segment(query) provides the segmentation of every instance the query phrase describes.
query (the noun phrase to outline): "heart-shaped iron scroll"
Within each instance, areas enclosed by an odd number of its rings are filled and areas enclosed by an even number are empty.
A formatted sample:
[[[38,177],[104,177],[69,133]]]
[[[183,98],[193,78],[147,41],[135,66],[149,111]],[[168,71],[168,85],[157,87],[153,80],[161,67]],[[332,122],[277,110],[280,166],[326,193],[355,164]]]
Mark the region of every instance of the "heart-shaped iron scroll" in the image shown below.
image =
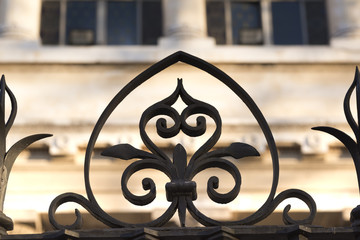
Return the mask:
[[[79,228],[81,224],[81,213],[76,209],[77,220],[71,225],[65,226],[58,224],[54,217],[56,209],[62,204],[68,202],[75,202],[81,205],[98,220],[111,227],[150,227],[161,226],[168,222],[177,210],[181,225],[185,226],[186,209],[200,223],[206,226],[221,225],[237,225],[254,224],[266,218],[285,199],[294,197],[300,199],[306,203],[310,211],[308,218],[296,221],[289,216],[290,205],[285,207],[283,214],[285,224],[311,224],[316,212],[316,206],[312,197],[303,191],[295,189],[286,190],[275,197],[279,176],[279,164],[276,146],[270,129],[261,112],[249,95],[230,77],[214,66],[198,58],[183,52],[176,52],[145,70],[122,89],[109,104],[100,117],[93,131],[87,147],[84,169],[85,185],[88,199],[76,193],[65,193],[54,199],[49,208],[49,220],[56,229],[72,229]],[[230,161],[224,158],[229,156],[236,159],[248,156],[258,156],[258,152],[250,145],[243,143],[233,143],[226,148],[209,151],[217,142],[221,134],[221,119],[219,113],[213,106],[193,98],[185,90],[180,78],[174,92],[168,97],[145,110],[140,120],[140,135],[149,152],[137,149],[128,144],[121,144],[110,147],[104,151],[103,155],[119,158],[124,160],[137,159],[126,168],[122,174],[121,185],[124,197],[134,205],[146,205],[152,202],[156,197],[156,187],[154,181],[150,178],[144,178],[142,184],[147,193],[141,196],[133,195],[127,187],[128,179],[135,173],[144,169],[156,169],[166,174],[170,180],[165,186],[167,199],[171,203],[167,210],[155,220],[145,223],[134,224],[121,221],[112,217],[103,210],[96,201],[90,185],[89,175],[91,155],[100,132],[109,117],[122,100],[141,84],[156,74],[177,62],[182,62],[198,68],[208,73],[219,80],[232,90],[246,105],[252,113],[263,132],[271,154],[273,169],[273,178],[270,193],[264,204],[253,214],[243,219],[234,221],[217,221],[206,216],[197,209],[193,202],[197,199],[196,184],[193,179],[196,174],[208,168],[219,168],[226,171],[233,177],[236,185],[227,193],[222,194],[216,191],[220,179],[214,176],[208,180],[207,193],[212,201],[223,204],[229,203],[237,197],[240,191],[241,177],[239,169]],[[214,132],[210,137],[193,155],[188,162],[186,149],[180,143],[174,148],[172,160],[150,139],[145,130],[147,123],[152,119],[161,115],[171,118],[174,123],[169,128],[165,118],[159,118],[156,123],[157,134],[164,139],[176,136],[180,131],[191,137],[202,136],[206,130],[206,119],[203,115],[211,118],[215,123],[216,127]],[[187,105],[180,114],[172,105],[180,98]],[[189,125],[186,120],[191,116],[200,114],[194,126]]]

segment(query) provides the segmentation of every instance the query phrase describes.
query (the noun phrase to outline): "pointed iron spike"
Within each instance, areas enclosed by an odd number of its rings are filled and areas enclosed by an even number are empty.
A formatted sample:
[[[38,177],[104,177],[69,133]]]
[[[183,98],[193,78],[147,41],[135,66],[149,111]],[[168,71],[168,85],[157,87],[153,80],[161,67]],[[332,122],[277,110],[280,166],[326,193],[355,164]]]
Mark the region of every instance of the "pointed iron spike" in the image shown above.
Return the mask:
[[[186,151],[182,145],[181,144],[177,144],[174,149],[173,158],[174,165],[176,166],[178,177],[180,179],[184,179],[187,162],[187,155]]]
[[[187,206],[185,197],[183,196],[179,196],[178,209],[178,214],[181,227],[185,227],[186,221],[186,210]]]
[[[159,102],[160,104],[160,102],[166,104],[170,106],[174,104],[177,101],[181,87],[179,86],[183,85],[181,83],[182,79],[180,78],[178,78],[177,85],[173,93],[169,96],[163,100]]]
[[[179,90],[180,88],[183,92],[184,91],[183,80],[182,78],[178,78],[177,81],[178,79],[178,84]]]
[[[11,111],[6,123],[5,124],[5,135],[6,137],[8,133],[14,122],[15,118],[17,114],[17,103],[16,99],[14,95],[10,89],[5,82],[5,89],[8,96],[10,100],[11,104]]]
[[[355,74],[355,78],[354,76],[356,83],[356,100],[357,116],[358,119],[357,123],[359,127],[360,121],[360,75],[359,70],[357,65],[356,67]]]
[[[0,168],[2,168],[4,163],[4,160],[6,152],[6,143],[5,124],[5,98],[6,90],[5,77],[3,74],[0,81]],[[1,172],[0,174],[1,176]]]
[[[198,103],[199,101],[190,96],[186,90],[185,89],[183,84],[183,80],[182,78],[178,78],[178,87],[180,92],[179,93],[182,100],[185,104],[190,105],[197,101]]]
[[[3,74],[1,78],[0,85],[0,106],[1,110],[0,113],[0,117],[4,122],[4,126],[5,124],[5,104],[6,86],[5,75]],[[0,134],[3,134],[3,132],[2,130]],[[5,126],[4,127],[5,129]]]
[[[2,112],[3,116],[5,112],[5,102],[6,86],[5,77],[3,74],[0,81],[0,105],[2,109],[3,113]]]
[[[351,84],[345,95],[343,103],[344,113],[346,117],[346,119],[353,132],[355,136],[356,140],[357,143],[360,144],[360,139],[359,126],[352,114],[352,112],[350,108],[350,101],[352,94],[355,90],[356,87],[358,89],[357,84],[358,86],[359,76],[358,71],[356,68],[354,79]],[[357,96],[355,97],[359,96],[360,98],[360,94],[358,94],[356,93]]]

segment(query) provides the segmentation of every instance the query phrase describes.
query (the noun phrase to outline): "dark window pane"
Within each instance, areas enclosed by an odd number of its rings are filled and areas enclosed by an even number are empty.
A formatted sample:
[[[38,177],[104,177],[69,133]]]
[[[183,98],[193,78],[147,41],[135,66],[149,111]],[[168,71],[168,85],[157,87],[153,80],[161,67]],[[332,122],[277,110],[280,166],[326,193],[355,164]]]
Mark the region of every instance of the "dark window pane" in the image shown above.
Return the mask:
[[[304,44],[302,29],[301,21],[300,6],[299,2],[272,2],[272,10],[273,30],[274,44],[281,44],[285,45],[294,44]]]
[[[326,10],[324,1],[309,1],[305,3],[306,13],[307,24],[308,36],[308,44],[315,44],[313,45],[320,44],[329,44],[328,28],[327,21]]]
[[[59,42],[59,25],[60,9],[60,5],[58,1],[45,1],[42,3],[41,18],[40,33],[41,39],[43,44],[58,44]]]
[[[137,44],[136,23],[137,16],[136,15],[136,3],[128,1],[121,2],[117,1],[109,1],[108,4],[107,27],[107,43],[111,45],[119,44],[128,45]]]
[[[96,40],[96,1],[67,1],[66,28],[66,38],[67,44],[84,45],[95,44]]]
[[[145,1],[144,3],[143,1],[142,12],[142,44],[149,45],[156,45],[157,43],[158,38],[162,35],[162,14],[161,1]]]
[[[262,42],[261,17],[260,14],[260,7],[259,3],[241,2],[232,2],[231,6],[232,26],[233,40],[233,44],[261,44]]]
[[[206,6],[207,18],[207,25],[208,35],[215,38],[216,42],[216,44],[226,44],[225,21],[224,7],[224,3],[222,2],[207,2]]]

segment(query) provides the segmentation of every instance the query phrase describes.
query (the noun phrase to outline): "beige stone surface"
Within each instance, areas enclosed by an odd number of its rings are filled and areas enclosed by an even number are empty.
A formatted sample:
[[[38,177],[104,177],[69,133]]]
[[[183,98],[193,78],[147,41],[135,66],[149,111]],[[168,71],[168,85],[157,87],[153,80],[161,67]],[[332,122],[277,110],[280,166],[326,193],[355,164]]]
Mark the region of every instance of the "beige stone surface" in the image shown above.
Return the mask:
[[[24,136],[37,133],[50,133],[54,136],[37,143],[20,155],[11,173],[5,205],[5,213],[13,218],[16,224],[31,223],[38,232],[42,229],[40,215],[45,215],[51,201],[59,194],[71,191],[86,196],[83,175],[83,164],[87,143],[95,124],[103,110],[115,95],[136,76],[154,63],[179,50],[195,55],[213,64],[233,78],[252,98],[268,121],[277,144],[280,158],[280,175],[277,194],[289,188],[300,188],[312,195],[317,203],[319,211],[324,213],[341,212],[345,221],[349,221],[349,211],[358,204],[358,192],[354,167],[348,152],[336,139],[324,133],[312,131],[311,127],[322,125],[332,126],[351,133],[344,116],[342,106],[343,98],[353,79],[355,67],[360,61],[358,38],[359,21],[356,14],[360,5],[356,0],[327,0],[330,23],[331,46],[271,46],[271,17],[268,11],[263,20],[265,34],[265,46],[214,46],[214,40],[206,35],[205,0],[163,0],[165,37],[155,46],[39,46],[39,35],[40,1],[0,0],[0,73],[4,73],[8,84],[18,99],[18,113],[15,124],[8,137],[8,147]],[[146,149],[139,135],[138,122],[143,110],[170,95],[176,86],[177,78],[182,78],[186,89],[193,97],[214,105],[220,112],[223,123],[222,135],[216,147],[224,147],[233,142],[243,142],[253,145],[260,153],[262,157],[243,159],[236,163],[242,175],[243,182],[239,198],[226,206],[212,203],[205,192],[208,177],[215,175],[220,179],[220,192],[230,191],[234,182],[230,175],[217,169],[212,169],[197,176],[199,197],[194,204],[211,217],[231,218],[236,213],[246,213],[257,210],[267,198],[272,180],[272,168],[271,159],[265,138],[253,116],[239,98],[219,81],[193,67],[177,63],[152,78],[126,97],[108,120],[98,139],[91,165],[91,185],[101,206],[110,213],[127,212],[152,212],[153,217],[160,215],[170,203],[166,202],[164,185],[169,179],[155,171],[147,171],[134,175],[130,182],[131,189],[138,194],[144,194],[140,184],[144,176],[151,176],[157,183],[159,200],[142,209],[127,202],[122,195],[120,184],[121,174],[125,167],[122,160],[101,157],[99,153],[107,147],[119,143],[128,143],[137,148]],[[213,123],[209,121],[208,133],[203,137],[191,139],[184,135],[168,140],[156,139],[156,143],[170,153],[173,146],[182,142],[190,156],[204,143],[214,129]],[[306,211],[306,206],[298,201],[292,202],[295,211]],[[71,204],[62,207],[63,212],[72,212],[76,206]],[[147,130],[155,138],[156,133],[152,122]],[[269,11],[269,1],[262,1],[262,7]],[[276,210],[281,211],[285,203]]]
[[[0,3],[0,37],[5,38],[5,42],[7,42],[6,39],[32,41],[36,43],[39,41],[40,21],[41,1],[39,0],[25,1],[27,0],[1,0]],[[0,42],[3,40],[1,38]]]

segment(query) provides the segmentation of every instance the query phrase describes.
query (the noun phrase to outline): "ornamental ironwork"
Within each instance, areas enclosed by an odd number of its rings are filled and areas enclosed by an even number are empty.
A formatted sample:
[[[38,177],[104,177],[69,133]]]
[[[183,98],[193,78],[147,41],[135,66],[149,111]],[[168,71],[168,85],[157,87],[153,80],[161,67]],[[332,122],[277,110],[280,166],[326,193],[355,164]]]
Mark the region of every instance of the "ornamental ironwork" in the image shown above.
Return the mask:
[[[316,211],[316,205],[311,196],[302,190],[294,189],[286,190],[276,195],[276,191],[279,179],[279,162],[276,145],[269,127],[262,113],[247,92],[231,78],[221,70],[207,62],[191,55],[180,51],[173,54],[153,65],[137,76],[122,89],[110,102],[95,125],[86,149],[84,168],[85,187],[87,198],[76,193],[65,193],[60,195],[53,200],[49,209],[49,220],[56,229],[76,229],[81,227],[82,218],[79,211],[75,210],[76,220],[73,224],[65,226],[58,223],[55,219],[55,213],[58,207],[67,202],[74,202],[82,206],[97,219],[112,228],[133,227],[155,227],[162,226],[168,222],[177,211],[181,225],[186,227],[186,210],[198,221],[205,226],[223,226],[246,225],[258,223],[272,213],[280,203],[289,198],[297,198],[303,201],[308,206],[310,213],[306,219],[294,220],[289,215],[290,205],[287,205],[283,211],[284,224],[312,224]],[[102,154],[106,156],[127,160],[136,159],[122,172],[121,185],[123,196],[132,204],[142,206],[151,203],[156,197],[156,185],[150,176],[143,179],[142,186],[147,193],[141,196],[133,194],[128,188],[127,184],[130,177],[135,173],[145,169],[154,169],[166,174],[170,181],[165,186],[167,200],[171,203],[168,209],[159,217],[149,222],[136,224],[124,222],[114,218],[104,211],[98,203],[92,190],[89,176],[92,153],[98,137],[107,120],[120,103],[136,88],[153,76],[177,62],[181,62],[195,67],[210,74],[231,89],[245,104],[256,120],[264,135],[271,155],[273,171],[273,178],[269,195],[261,207],[247,218],[231,221],[220,221],[208,217],[199,210],[194,204],[197,198],[197,185],[193,178],[201,171],[211,168],[219,168],[229,173],[235,181],[233,188],[227,193],[219,193],[217,190],[220,179],[215,176],[208,178],[207,193],[210,199],[216,203],[227,204],[236,198],[240,194],[241,180],[240,169],[225,157],[229,156],[235,159],[239,159],[249,156],[259,156],[258,151],[253,147],[245,143],[235,142],[224,148],[212,150],[221,135],[222,124],[220,115],[216,108],[191,96],[187,92],[180,78],[178,80],[176,89],[166,98],[148,107],[143,113],[139,121],[140,135],[143,142],[149,151],[140,150],[128,144],[119,144],[106,149]],[[175,147],[171,159],[151,140],[146,131],[146,125],[152,119],[157,118],[156,125],[157,134],[163,138],[172,138],[181,132],[193,138],[205,134],[207,124],[205,116],[212,119],[215,124],[215,130],[206,142],[187,160],[187,152],[184,146],[179,143]],[[187,105],[180,113],[172,106],[180,98]],[[188,117],[197,115],[195,126],[188,124]],[[164,116],[172,119],[171,127]]]
[[[359,190],[360,192],[360,131],[359,127],[360,119],[360,75],[358,67],[356,67],[354,80],[353,81],[345,96],[343,106],[346,119],[353,132],[355,136],[355,141],[347,134],[340,130],[331,127],[321,126],[312,128],[312,129],[325,132],[330,134],[337,138],[348,150],[353,160],[355,166],[357,177]],[[353,209],[351,213],[350,220],[353,226],[360,226],[360,204],[357,207]],[[355,121],[350,108],[350,102],[351,96],[355,89],[356,91],[356,103],[357,117],[357,121]]]
[[[47,134],[37,134],[28,136],[19,140],[7,150],[6,145],[6,138],[14,122],[17,112],[17,102],[15,96],[7,85],[5,80],[5,76],[3,74],[0,81],[0,235],[6,234],[6,231],[13,230],[13,224],[12,219],[7,216],[3,213],[3,209],[7,185],[10,173],[14,163],[20,153],[31,144],[41,139],[52,136],[53,135]],[[8,118],[6,120],[5,111],[5,99],[6,93],[7,93],[11,103],[11,110]]]

